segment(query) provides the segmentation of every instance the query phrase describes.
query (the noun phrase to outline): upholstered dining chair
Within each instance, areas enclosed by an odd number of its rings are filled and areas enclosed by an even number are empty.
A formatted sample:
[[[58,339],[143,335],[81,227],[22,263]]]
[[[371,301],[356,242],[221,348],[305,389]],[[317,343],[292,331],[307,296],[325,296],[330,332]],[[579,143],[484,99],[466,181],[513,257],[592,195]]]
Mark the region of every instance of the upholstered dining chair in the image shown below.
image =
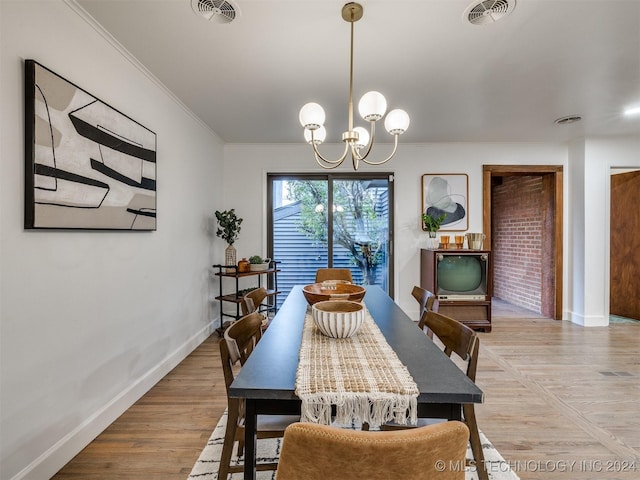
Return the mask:
[[[276,480],[323,480],[339,478],[343,480],[386,480],[396,478],[407,480],[437,479],[442,480],[463,480],[465,476],[465,456],[468,439],[468,428],[461,422],[452,421],[408,430],[386,431],[378,432],[344,429],[323,425],[307,423],[294,423],[285,430]]]
[[[218,478],[226,480],[229,473],[243,472],[243,465],[230,465],[235,442],[238,442],[238,456],[242,455],[244,447],[244,402],[237,398],[228,397],[228,390],[235,377],[234,372],[238,365],[244,364],[262,336],[261,326],[263,318],[261,314],[254,312],[241,318],[227,328],[224,333],[224,337],[219,346],[227,394],[228,414],[225,435],[219,468]],[[299,416],[282,416],[258,415],[257,435],[258,439],[283,437],[286,426],[299,420]],[[257,466],[257,470],[273,470],[277,469],[277,463],[264,463]]]
[[[243,315],[247,315],[254,312],[258,311],[260,306],[266,297],[267,295],[267,290],[263,287],[259,287],[246,294],[242,299],[240,304]]]
[[[320,283],[324,281],[333,280],[340,280],[347,281],[352,283],[352,275],[350,269],[332,268],[321,268],[317,270],[315,282]]]
[[[475,383],[480,345],[479,336],[469,327],[454,319],[433,311],[428,310],[423,313],[420,324],[427,329],[427,334],[431,333],[436,336],[444,346],[444,353],[450,357],[454,352],[466,365],[466,375]],[[476,466],[479,480],[489,480],[484,459],[475,413],[474,404],[464,404],[463,409],[464,422],[468,425],[470,436],[469,440]],[[419,419],[418,425],[428,423],[429,419]],[[384,430],[390,426],[384,426]]]

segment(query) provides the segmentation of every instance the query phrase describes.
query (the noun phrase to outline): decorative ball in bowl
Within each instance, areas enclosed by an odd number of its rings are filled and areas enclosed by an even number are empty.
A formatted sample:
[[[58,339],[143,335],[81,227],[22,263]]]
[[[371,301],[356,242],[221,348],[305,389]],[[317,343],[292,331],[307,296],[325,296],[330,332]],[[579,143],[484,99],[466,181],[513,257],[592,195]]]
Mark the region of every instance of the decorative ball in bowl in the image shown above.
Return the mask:
[[[324,282],[307,285],[303,287],[303,293],[309,305],[313,305],[317,302],[331,300],[348,300],[358,302],[362,300],[366,292],[365,288],[361,286],[349,283],[344,283]]]
[[[323,334],[329,337],[336,338],[347,338],[353,336],[362,326],[364,319],[364,305],[358,302],[343,300],[330,300],[318,302],[312,305],[312,316],[315,323]]]

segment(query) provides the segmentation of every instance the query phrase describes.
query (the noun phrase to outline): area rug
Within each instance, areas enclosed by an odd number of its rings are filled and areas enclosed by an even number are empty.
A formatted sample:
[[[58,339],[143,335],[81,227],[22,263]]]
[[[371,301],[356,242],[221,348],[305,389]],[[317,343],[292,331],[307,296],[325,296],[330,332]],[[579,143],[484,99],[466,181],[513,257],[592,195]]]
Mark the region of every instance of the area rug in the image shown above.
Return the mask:
[[[196,462],[187,480],[217,480],[219,465],[226,425],[227,415],[225,411]],[[509,465],[484,435],[480,432],[484,455],[490,479],[495,480],[519,480],[518,476],[510,469]],[[257,452],[257,459],[259,463],[272,462],[277,461],[280,451],[282,439],[263,439],[258,441]],[[275,471],[257,472],[257,480],[275,480]],[[466,468],[465,480],[478,480],[474,466]],[[234,454],[232,458],[232,465],[242,463],[242,457],[238,457]],[[242,480],[242,473],[238,473],[231,476],[233,480]],[[472,458],[471,449],[467,448],[467,458]]]

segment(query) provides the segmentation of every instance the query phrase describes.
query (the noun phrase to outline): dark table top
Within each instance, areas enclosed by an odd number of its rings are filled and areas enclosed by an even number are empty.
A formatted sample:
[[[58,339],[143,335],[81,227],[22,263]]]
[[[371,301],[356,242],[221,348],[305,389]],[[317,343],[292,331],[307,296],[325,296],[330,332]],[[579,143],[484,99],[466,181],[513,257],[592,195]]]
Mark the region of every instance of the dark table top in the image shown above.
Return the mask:
[[[417,326],[379,286],[368,286],[364,301],[372,317],[399,358],[407,367],[419,389],[418,403],[436,404],[441,403],[482,403],[483,393],[427,336],[420,332]],[[229,396],[234,397],[262,400],[297,400],[295,393],[296,372],[305,314],[308,305],[302,293],[302,286],[296,286],[292,290],[258,344],[230,387]]]

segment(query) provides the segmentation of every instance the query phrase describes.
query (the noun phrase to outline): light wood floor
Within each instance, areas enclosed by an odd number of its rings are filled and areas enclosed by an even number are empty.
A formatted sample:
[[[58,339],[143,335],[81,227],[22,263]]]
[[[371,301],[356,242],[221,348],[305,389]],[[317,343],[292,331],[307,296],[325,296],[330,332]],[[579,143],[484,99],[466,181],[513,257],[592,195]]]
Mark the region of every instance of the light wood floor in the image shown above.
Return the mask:
[[[554,321],[497,301],[494,306],[493,332],[481,335],[481,351],[477,382],[485,393],[485,403],[476,407],[479,427],[522,479],[585,480],[615,479],[632,480],[640,478],[640,322],[612,324],[608,327],[584,328],[565,322]],[[52,478],[57,480],[72,479],[124,479],[185,480],[226,405],[226,399],[218,349],[218,337],[214,334]]]

